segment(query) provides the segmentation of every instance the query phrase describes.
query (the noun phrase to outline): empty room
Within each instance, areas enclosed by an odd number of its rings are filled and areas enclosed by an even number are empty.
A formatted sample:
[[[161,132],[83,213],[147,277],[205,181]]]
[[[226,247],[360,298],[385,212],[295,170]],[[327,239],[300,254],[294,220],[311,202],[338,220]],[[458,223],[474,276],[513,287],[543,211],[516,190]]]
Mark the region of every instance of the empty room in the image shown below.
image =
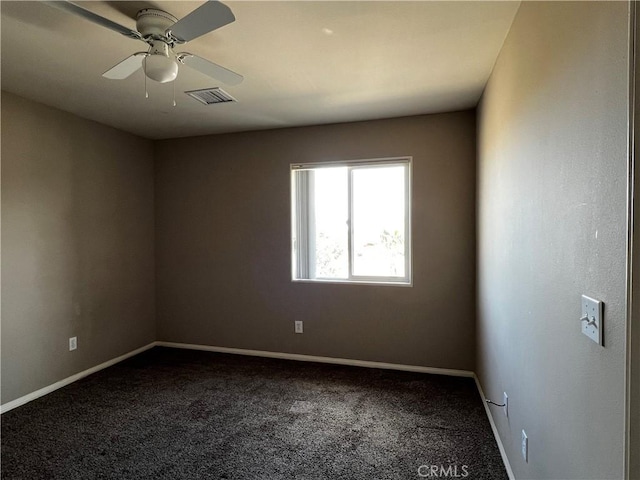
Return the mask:
[[[640,267],[636,168],[637,7],[634,1],[141,1],[1,1],[1,309],[0,472],[2,479],[418,479],[422,478],[640,480]]]

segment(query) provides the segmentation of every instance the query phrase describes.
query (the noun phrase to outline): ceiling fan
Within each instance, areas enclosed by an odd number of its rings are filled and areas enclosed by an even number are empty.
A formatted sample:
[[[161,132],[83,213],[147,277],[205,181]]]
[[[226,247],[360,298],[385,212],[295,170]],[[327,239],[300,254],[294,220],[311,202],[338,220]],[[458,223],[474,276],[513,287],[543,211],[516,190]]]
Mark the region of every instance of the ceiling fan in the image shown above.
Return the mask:
[[[187,52],[174,53],[174,47],[192,40],[235,21],[235,17],[229,7],[216,0],[209,0],[180,20],[165,11],[153,8],[141,9],[136,16],[136,30],[132,30],[69,1],[46,1],[48,5],[78,16],[133,39],[143,41],[149,45],[148,50],[135,53],[105,72],[103,76],[110,79],[125,79],[142,67],[146,77],[161,83],[171,82],[177,77],[179,64],[186,65],[204,74],[229,85],[237,85],[243,81],[243,76],[198,56]]]

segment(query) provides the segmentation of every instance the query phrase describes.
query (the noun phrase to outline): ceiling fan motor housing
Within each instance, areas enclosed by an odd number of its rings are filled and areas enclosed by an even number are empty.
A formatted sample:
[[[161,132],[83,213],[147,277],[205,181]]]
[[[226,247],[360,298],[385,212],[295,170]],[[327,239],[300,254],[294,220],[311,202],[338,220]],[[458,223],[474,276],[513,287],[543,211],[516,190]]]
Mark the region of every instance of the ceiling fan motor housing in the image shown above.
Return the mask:
[[[136,28],[142,35],[145,38],[151,37],[156,39],[165,38],[165,32],[173,25],[177,22],[177,18],[170,14],[161,10],[149,8],[147,9],[143,9],[138,12],[136,18]]]

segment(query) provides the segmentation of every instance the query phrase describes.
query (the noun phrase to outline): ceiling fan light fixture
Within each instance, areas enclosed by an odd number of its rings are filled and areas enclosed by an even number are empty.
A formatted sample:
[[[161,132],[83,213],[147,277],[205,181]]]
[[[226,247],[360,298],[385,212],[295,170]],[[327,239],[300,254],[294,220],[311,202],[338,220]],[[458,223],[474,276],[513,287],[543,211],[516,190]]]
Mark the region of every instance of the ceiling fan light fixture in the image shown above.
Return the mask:
[[[151,79],[160,83],[165,83],[170,82],[176,79],[178,72],[178,65],[176,61],[173,57],[156,54],[157,55],[150,55],[145,58],[144,69],[146,76]]]
[[[175,55],[170,48],[168,44],[162,41],[154,41],[145,59],[143,67],[146,76],[151,79],[160,83],[167,83],[176,79],[178,72],[178,66]]]

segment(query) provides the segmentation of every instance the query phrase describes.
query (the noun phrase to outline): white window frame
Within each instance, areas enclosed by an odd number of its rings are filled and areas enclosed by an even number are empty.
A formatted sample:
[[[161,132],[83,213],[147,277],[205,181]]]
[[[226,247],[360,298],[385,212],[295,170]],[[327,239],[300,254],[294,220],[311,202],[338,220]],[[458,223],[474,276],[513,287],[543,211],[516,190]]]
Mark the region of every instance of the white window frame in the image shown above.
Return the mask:
[[[412,286],[412,248],[411,225],[412,207],[411,202],[412,156],[398,157],[323,162],[313,163],[298,163],[290,165],[291,185],[291,224],[292,232],[291,239],[292,265],[292,282],[356,284]],[[353,257],[354,246],[353,241],[353,170],[360,168],[386,167],[392,165],[405,165],[405,217],[404,221],[405,257],[405,277],[369,276],[354,275],[353,270],[354,266]],[[299,171],[334,167],[348,167],[348,278],[315,278],[314,268],[315,264],[315,249],[310,248],[310,238],[314,237],[312,230],[314,223],[312,219],[314,208],[309,202],[313,197],[311,190],[313,184],[309,183],[301,188],[296,187],[295,174]]]

